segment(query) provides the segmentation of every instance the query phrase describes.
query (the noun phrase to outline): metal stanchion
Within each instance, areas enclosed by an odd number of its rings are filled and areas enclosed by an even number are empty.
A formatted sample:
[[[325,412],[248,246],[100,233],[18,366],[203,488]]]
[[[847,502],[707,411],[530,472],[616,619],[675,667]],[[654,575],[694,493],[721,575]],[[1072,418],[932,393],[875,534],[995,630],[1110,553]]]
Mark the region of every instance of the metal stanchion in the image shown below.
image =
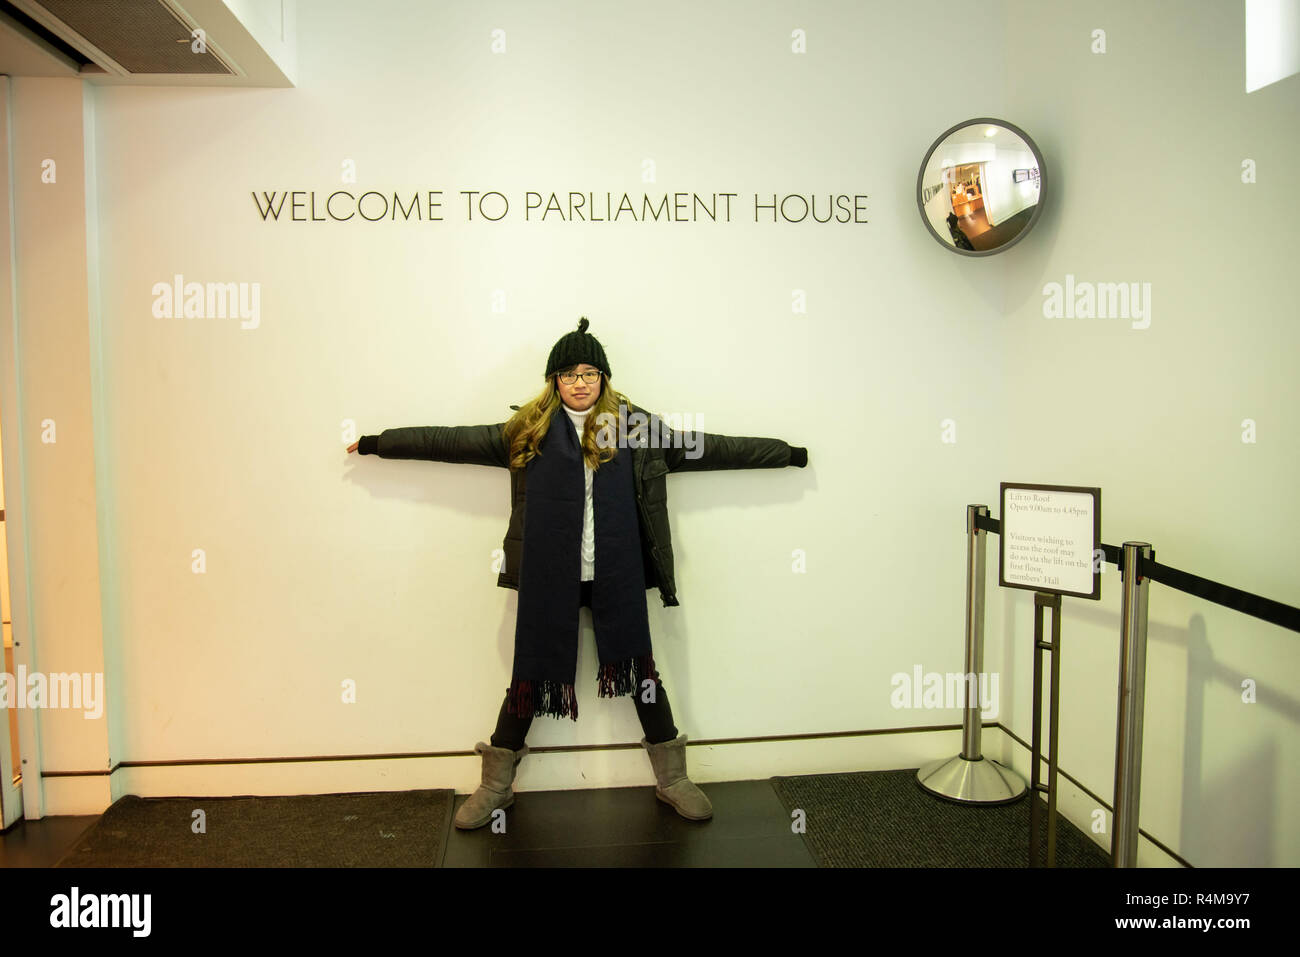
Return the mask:
[[[965,662],[967,675],[974,675],[975,701],[971,700],[971,681],[967,680],[962,751],[958,756],[928,763],[917,771],[917,781],[923,788],[941,798],[964,803],[997,804],[1018,800],[1025,792],[1026,782],[1013,770],[991,759],[982,758],[982,729],[978,688],[983,668],[985,572],[985,531],[976,527],[976,515],[988,517],[987,505],[967,505],[968,560]]]
[[[1150,543],[1125,542],[1123,546],[1123,574],[1122,627],[1118,700],[1115,782],[1111,859],[1113,867],[1136,867],[1138,841],[1147,629],[1148,593],[1146,580],[1136,572],[1140,560],[1149,560],[1152,556]]]
[[[1031,754],[1031,789],[1032,801],[1030,812],[1029,867],[1039,867],[1037,857],[1040,809],[1037,793],[1045,789],[1048,797],[1047,828],[1047,867],[1055,867],[1056,832],[1057,758],[1059,701],[1060,614],[1061,603],[1059,594],[1035,592],[1033,715]],[[1040,782],[1042,653],[1049,650],[1052,656],[1049,724],[1048,785],[1044,788]],[[1043,641],[1043,614],[1050,608],[1052,615],[1051,641]]]

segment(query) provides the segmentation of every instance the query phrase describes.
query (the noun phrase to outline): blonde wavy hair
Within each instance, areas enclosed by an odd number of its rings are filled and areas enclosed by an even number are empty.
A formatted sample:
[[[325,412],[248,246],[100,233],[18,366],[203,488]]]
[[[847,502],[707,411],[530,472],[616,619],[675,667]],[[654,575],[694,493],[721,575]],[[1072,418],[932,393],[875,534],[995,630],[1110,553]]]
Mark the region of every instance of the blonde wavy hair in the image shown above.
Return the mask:
[[[524,468],[529,460],[539,453],[538,449],[550,426],[554,413],[563,401],[558,388],[556,376],[560,372],[571,371],[574,366],[547,377],[545,388],[536,397],[522,406],[505,424],[503,432],[506,446],[509,451],[509,466],[511,470]],[[597,422],[617,422],[621,404],[632,405],[626,396],[612,388],[606,375],[602,371],[600,395],[587,416],[580,444],[587,464],[594,470],[617,455],[617,441],[606,441],[603,446],[596,439],[602,428]]]

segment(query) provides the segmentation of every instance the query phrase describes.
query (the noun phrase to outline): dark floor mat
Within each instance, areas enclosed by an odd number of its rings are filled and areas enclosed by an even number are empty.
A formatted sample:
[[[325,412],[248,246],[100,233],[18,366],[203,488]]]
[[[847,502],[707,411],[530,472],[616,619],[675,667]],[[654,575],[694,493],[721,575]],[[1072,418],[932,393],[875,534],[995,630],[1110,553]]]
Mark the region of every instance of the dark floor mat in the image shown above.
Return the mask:
[[[449,789],[430,790],[287,796],[195,797],[142,798],[130,794],[115,802],[79,841],[54,866],[63,867],[441,867],[456,792]],[[194,833],[195,810],[204,811],[206,833]]]
[[[806,814],[805,841],[820,867],[1029,867],[1029,796],[1008,805],[963,805],[935,797],[919,786],[914,769],[772,778],[772,785],[789,813],[801,808]],[[1057,809],[1055,867],[1111,867],[1109,854],[1064,817]],[[1038,863],[1046,864],[1046,801],[1039,795],[1041,809]]]

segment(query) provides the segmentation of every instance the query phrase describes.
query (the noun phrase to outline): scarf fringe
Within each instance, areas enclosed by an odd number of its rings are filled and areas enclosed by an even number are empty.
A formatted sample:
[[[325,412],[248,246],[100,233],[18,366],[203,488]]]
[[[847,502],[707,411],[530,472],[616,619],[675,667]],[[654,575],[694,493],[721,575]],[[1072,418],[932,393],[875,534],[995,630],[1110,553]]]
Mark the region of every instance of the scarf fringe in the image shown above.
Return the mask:
[[[653,654],[626,658],[618,662],[602,665],[599,671],[599,697],[613,697],[633,694],[639,692],[642,682],[647,679],[657,681],[659,677],[654,665]]]
[[[549,715],[558,718],[570,717],[576,722],[578,713],[574,684],[548,680],[514,680],[511,685],[508,698],[508,713],[520,717],[528,717],[536,715]]]

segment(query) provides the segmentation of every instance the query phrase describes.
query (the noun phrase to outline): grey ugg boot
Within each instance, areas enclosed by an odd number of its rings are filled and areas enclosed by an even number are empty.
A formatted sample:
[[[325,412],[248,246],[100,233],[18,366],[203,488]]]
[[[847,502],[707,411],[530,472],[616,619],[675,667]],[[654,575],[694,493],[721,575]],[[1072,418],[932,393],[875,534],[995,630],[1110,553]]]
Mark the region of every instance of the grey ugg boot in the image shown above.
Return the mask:
[[[712,817],[713,812],[711,803],[706,795],[687,777],[685,755],[686,734],[681,734],[676,739],[654,744],[649,743],[644,736],[640,742],[647,752],[657,780],[656,798],[673,806],[682,817],[692,820],[706,820]]]
[[[495,810],[512,806],[514,802],[513,782],[518,765],[529,750],[526,744],[518,751],[495,747],[480,741],[475,746],[475,752],[482,756],[482,771],[481,784],[457,811],[453,822],[457,828],[474,829],[489,823]]]

